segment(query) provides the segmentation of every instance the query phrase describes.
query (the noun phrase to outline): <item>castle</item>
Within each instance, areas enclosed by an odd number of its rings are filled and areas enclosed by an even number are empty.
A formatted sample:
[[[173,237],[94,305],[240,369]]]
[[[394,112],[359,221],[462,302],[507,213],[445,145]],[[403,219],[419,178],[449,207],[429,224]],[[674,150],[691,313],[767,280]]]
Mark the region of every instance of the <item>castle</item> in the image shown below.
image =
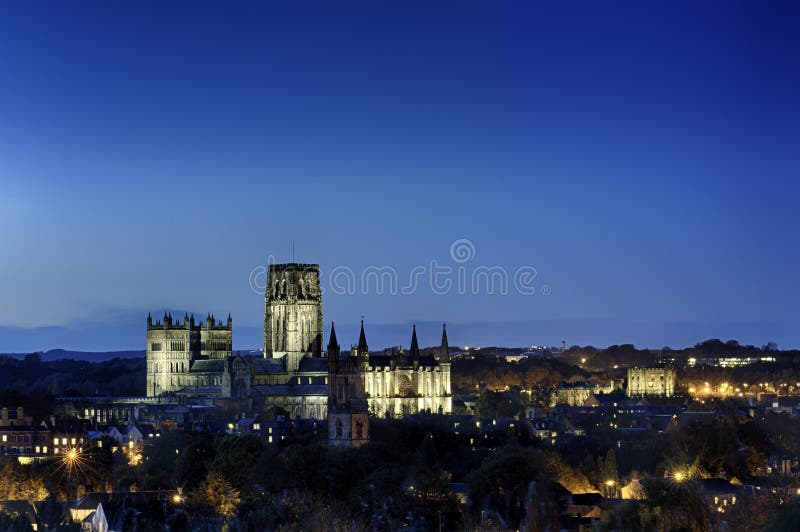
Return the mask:
[[[347,412],[355,412],[349,405],[354,395],[340,396],[333,381],[348,380],[347,390],[358,376],[358,389],[366,402],[355,416],[365,431],[361,413],[395,416],[419,412],[452,413],[449,348],[445,328],[437,355],[421,356],[414,326],[409,351],[390,349],[381,354],[370,354],[362,321],[358,344],[342,357],[333,326],[327,354],[323,352],[322,298],[318,265],[290,263],[269,265],[265,297],[263,358],[246,358],[232,353],[232,320],[229,315],[226,323],[217,322],[213,315],[208,315],[205,322],[196,323],[193,316],[185,316],[182,324],[166,313],[162,321],[154,322],[149,314],[147,320],[147,396],[152,397],[167,394],[190,397],[248,398],[262,402],[263,406],[285,412],[293,418],[326,419],[329,415],[329,400],[337,405],[348,404]]]
[[[628,368],[627,391],[627,396],[664,396],[669,397],[675,394],[676,380],[676,370],[673,368],[637,368]]]

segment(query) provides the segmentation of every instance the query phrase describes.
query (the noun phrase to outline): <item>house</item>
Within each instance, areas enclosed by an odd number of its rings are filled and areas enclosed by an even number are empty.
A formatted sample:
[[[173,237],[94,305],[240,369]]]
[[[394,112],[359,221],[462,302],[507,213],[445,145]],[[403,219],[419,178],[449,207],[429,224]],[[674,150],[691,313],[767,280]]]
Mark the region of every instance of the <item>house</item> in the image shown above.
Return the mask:
[[[533,430],[534,435],[541,440],[554,440],[558,434],[555,420],[551,418],[538,418],[530,420]]]
[[[13,500],[11,501],[0,501],[0,512],[4,513],[13,519],[16,519],[20,517],[25,517],[34,531],[38,529],[35,509],[28,501],[22,500]],[[14,528],[11,526],[10,530]]]
[[[174,505],[169,502],[177,494],[173,491],[159,490],[154,491],[105,493],[101,492],[91,492],[86,494],[70,508],[71,520],[81,523],[83,530],[95,532],[105,532],[122,531],[126,521],[138,515],[139,511],[149,505],[155,504],[162,505],[165,510],[174,509]]]
[[[15,409],[10,409],[4,406],[0,410],[0,427],[25,426],[30,426],[33,422],[33,418],[30,416],[25,416],[23,407],[18,407]]]
[[[639,479],[634,479],[620,489],[622,499],[645,500],[647,497],[646,490]]]
[[[132,442],[137,445],[141,444],[144,438],[142,432],[138,429],[136,425],[132,424],[130,426],[129,424],[125,433],[125,441],[129,444]]]
[[[126,507],[124,500],[113,501],[109,500],[98,504],[97,508],[93,513],[89,522],[91,532],[123,532],[125,520],[128,513],[133,513],[133,510]]]
[[[704,479],[699,479],[696,481],[704,497],[710,506],[718,512],[723,513],[728,510],[737,503],[737,497],[740,498],[745,489],[740,485],[735,485],[729,481],[723,478],[708,478]]]

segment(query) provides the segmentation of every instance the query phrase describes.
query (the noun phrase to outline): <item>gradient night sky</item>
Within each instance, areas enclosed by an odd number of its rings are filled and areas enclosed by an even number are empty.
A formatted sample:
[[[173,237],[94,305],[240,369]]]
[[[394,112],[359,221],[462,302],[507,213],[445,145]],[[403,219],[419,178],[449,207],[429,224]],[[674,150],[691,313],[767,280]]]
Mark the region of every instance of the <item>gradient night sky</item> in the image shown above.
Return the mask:
[[[250,289],[247,276],[270,255],[289,260],[294,238],[297,261],[317,262],[328,272],[337,267],[393,266],[405,280],[415,265],[450,264],[450,242],[470,238],[478,253],[467,265],[534,266],[540,273],[533,285],[551,287],[551,295],[435,295],[427,286],[405,296],[354,295],[325,297],[325,319],[353,325],[362,313],[375,328],[371,346],[408,342],[405,323],[430,322],[424,345],[438,342],[437,322],[453,323],[452,343],[618,343],[682,346],[713,336],[760,344],[773,339],[782,347],[799,346],[800,179],[800,6],[795,2],[554,2],[536,7],[526,2],[369,2],[196,3],[2,2],[0,13],[0,351],[64,347],[78,349],[143,349],[145,312],[233,313],[238,347],[258,347],[264,300]]]

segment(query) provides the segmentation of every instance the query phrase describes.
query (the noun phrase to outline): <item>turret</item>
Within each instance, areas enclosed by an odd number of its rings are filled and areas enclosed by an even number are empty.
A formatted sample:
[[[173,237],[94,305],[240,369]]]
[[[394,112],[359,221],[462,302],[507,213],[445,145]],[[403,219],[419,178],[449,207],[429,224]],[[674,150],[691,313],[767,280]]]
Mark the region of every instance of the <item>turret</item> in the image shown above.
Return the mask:
[[[327,349],[328,351],[328,364],[329,374],[334,374],[338,373],[338,368],[340,357],[340,348],[336,336],[334,323],[332,321],[330,337]]]
[[[152,327],[153,323],[151,314],[148,311],[147,320],[147,324],[148,328],[151,327]]]
[[[442,364],[446,363],[448,364],[450,363],[449,348],[446,330],[446,324],[443,324],[443,328],[441,344],[439,352],[439,363]]]
[[[361,325],[359,341],[357,348],[357,354],[359,366],[361,370],[365,370],[368,365],[369,360],[369,351],[365,335],[364,326],[363,320],[361,320]]]
[[[232,318],[230,314],[230,312],[227,317],[227,326],[228,328],[232,328]]]
[[[420,360],[420,354],[416,332],[415,323],[412,327],[412,336],[409,357],[412,362],[415,369],[419,368]]]

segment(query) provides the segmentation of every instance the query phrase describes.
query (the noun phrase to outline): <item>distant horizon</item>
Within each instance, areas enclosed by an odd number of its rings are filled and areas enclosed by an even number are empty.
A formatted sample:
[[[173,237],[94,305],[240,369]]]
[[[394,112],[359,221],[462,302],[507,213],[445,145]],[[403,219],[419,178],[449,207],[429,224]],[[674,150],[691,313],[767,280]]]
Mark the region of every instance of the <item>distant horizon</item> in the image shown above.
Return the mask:
[[[771,341],[777,343],[779,349],[788,350],[799,348],[800,342],[787,341],[791,336],[791,327],[777,323],[725,323],[709,324],[630,322],[596,319],[550,319],[495,322],[447,322],[449,340],[452,347],[494,347],[523,348],[536,345],[558,347],[564,339],[568,348],[575,345],[603,348],[613,345],[631,344],[640,349],[661,349],[666,346],[679,351],[710,339],[735,340],[741,344],[760,347]],[[89,324],[74,328],[60,326],[26,328],[0,327],[0,354],[22,354],[59,350],[89,353],[145,351],[145,326],[142,318],[141,323]],[[433,347],[439,344],[442,322],[420,321],[398,323],[364,323],[370,350],[409,345],[412,325],[416,324],[421,346]],[[263,349],[263,327],[256,325],[237,325],[234,317],[233,341],[235,352]],[[337,335],[342,347],[357,343],[359,321],[342,322],[336,321]],[[329,334],[330,320],[325,321],[325,340]]]

